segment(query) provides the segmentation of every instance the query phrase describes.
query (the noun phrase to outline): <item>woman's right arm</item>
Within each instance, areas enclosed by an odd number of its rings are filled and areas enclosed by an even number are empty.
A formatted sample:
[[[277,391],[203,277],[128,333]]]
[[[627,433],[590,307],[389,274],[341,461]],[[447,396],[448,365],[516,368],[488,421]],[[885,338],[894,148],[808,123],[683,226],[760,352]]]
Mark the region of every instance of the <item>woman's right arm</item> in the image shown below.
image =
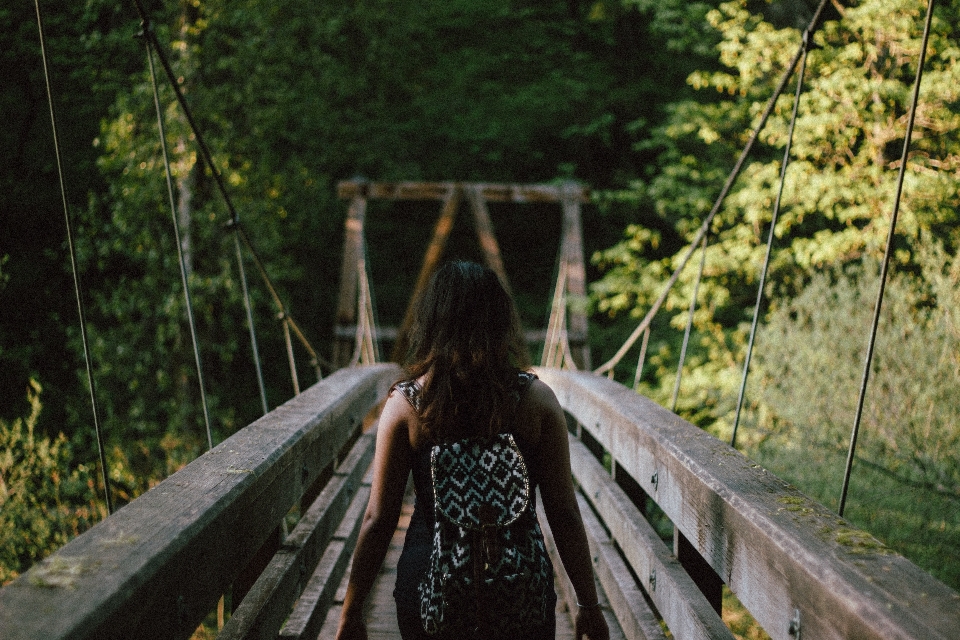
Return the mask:
[[[584,634],[592,640],[608,640],[609,631],[598,602],[598,598],[586,534],[575,495],[570,463],[569,447],[565,416],[552,390],[544,383],[535,380],[529,392],[540,421],[540,436],[537,456],[542,504],[562,563],[575,591],[578,604],[583,605],[577,612],[575,637],[579,640]]]
[[[376,441],[371,492],[353,556],[351,571],[337,635],[338,640],[367,638],[363,620],[363,608],[381,566],[399,519],[403,497],[411,466],[412,452],[409,437],[409,424],[413,415],[412,408],[399,393],[393,392],[388,398],[381,413]]]

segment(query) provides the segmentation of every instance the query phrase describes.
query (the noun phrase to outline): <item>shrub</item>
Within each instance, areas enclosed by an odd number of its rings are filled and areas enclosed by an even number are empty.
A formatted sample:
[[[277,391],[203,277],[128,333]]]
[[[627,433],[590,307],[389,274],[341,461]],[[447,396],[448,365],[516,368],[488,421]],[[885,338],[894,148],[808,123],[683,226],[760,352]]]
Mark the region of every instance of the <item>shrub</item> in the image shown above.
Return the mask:
[[[72,451],[63,433],[53,439],[35,436],[34,430],[41,408],[39,383],[32,381],[28,399],[31,408],[28,416],[16,419],[10,423],[0,420],[0,584],[7,584],[32,565],[104,517],[105,509],[96,496],[95,471],[82,464],[72,468]]]

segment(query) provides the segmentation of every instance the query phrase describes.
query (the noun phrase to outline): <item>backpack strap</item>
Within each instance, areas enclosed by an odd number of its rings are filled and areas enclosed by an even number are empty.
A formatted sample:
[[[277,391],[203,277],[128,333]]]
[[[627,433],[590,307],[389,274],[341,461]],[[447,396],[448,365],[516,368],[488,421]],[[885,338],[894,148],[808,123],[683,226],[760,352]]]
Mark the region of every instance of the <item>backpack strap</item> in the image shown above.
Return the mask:
[[[419,415],[422,403],[422,388],[416,380],[409,380],[396,383],[393,388],[400,392]]]
[[[396,383],[393,388],[400,392],[419,415],[422,407],[422,394],[423,390],[420,384],[415,380],[407,380]],[[518,406],[524,394],[534,380],[539,379],[533,372],[519,371],[515,388],[512,392],[515,402],[514,410]]]

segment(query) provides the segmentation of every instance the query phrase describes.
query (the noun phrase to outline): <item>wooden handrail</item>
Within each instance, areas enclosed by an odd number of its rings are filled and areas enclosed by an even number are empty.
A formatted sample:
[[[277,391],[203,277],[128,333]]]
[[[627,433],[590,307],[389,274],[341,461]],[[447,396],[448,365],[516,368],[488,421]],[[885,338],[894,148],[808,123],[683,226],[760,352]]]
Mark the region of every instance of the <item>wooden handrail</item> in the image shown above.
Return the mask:
[[[582,431],[581,441],[571,437],[571,460],[601,595],[616,638],[661,638],[658,619],[679,639],[731,639],[710,594],[701,593],[696,577],[686,573],[684,554],[697,554],[729,587],[772,638],[949,639],[960,629],[960,595],[718,440],[629,389],[592,373],[537,369]],[[6,639],[188,638],[303,495],[311,505],[273,555],[221,634],[225,638],[315,638],[344,575],[367,497],[373,434],[356,435],[361,421],[400,373],[392,364],[340,370],[241,431],[67,545],[0,591],[0,637]],[[637,502],[640,492],[657,503],[675,526],[673,553],[646,521]],[[676,557],[680,539],[692,549]],[[596,455],[610,453],[607,469]],[[561,597],[573,597],[560,581]]]
[[[773,639],[834,638],[944,640],[955,638],[960,625],[960,595],[871,537],[717,439],[628,388],[592,373],[537,369],[538,375],[554,389],[565,411],[609,453],[617,474],[627,473],[660,508]],[[644,550],[611,485],[575,463],[574,474],[635,573],[651,596],[663,586],[662,575],[651,585],[650,558],[657,554]],[[702,608],[688,608],[674,623],[689,629],[705,628],[695,617]],[[667,620],[665,608],[677,603],[652,597]],[[715,637],[711,633],[696,631],[676,637]],[[574,456],[590,456],[575,448]]]
[[[62,638],[116,639],[188,638],[305,491],[331,465],[400,372],[395,365],[380,365],[340,370],[238,432],[56,552],[0,591],[0,636],[6,640],[54,640]],[[300,559],[304,551],[286,549]]]

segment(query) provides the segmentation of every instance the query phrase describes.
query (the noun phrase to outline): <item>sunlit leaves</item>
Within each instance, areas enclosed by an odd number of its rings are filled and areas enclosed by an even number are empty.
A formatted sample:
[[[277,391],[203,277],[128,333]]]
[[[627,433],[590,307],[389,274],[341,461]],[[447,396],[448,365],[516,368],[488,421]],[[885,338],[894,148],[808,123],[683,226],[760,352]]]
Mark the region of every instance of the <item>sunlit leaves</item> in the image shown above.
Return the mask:
[[[765,295],[792,295],[820,270],[882,254],[888,234],[914,76],[919,55],[925,3],[914,0],[883,1],[865,1],[834,14],[816,31],[808,60]],[[776,28],[748,10],[746,1],[726,2],[707,14],[722,40],[715,53],[722,67],[697,71],[687,78],[701,98],[672,106],[670,119],[646,146],[662,150],[657,171],[636,190],[634,201],[658,214],[681,238],[690,239],[709,210],[759,114],[802,38],[797,28]],[[733,362],[741,359],[742,337],[751,317],[793,109],[793,85],[781,96],[750,160],[714,221],[695,321],[699,336],[697,348]],[[897,230],[896,268],[917,270],[913,259],[926,229],[954,249],[959,241],[960,129],[958,125],[958,9],[955,3],[938,8],[931,38]],[[651,250],[635,246],[633,230],[615,251],[596,256],[602,264],[608,255],[619,256],[608,277],[594,287],[598,308],[642,314],[661,286],[650,274]],[[697,270],[693,259],[666,301],[674,326],[683,328]],[[701,382],[728,395],[736,392],[715,369],[713,378],[697,374],[702,360],[688,365],[684,389],[695,395]],[[687,249],[678,241],[672,263],[675,268]],[[672,375],[662,383],[672,386]]]

